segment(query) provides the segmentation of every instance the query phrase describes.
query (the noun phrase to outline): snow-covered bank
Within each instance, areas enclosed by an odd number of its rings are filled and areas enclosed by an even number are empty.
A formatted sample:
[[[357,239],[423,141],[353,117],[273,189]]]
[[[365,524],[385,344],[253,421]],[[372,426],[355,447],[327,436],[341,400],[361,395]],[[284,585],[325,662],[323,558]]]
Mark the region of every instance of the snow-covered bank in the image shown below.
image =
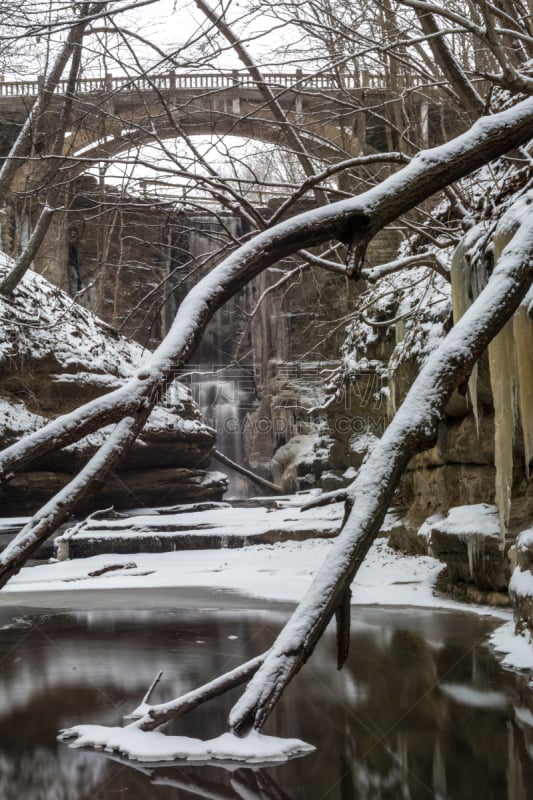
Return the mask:
[[[204,590],[209,607],[233,605],[238,608],[253,598],[256,604],[275,602],[298,603],[310,586],[314,575],[334,545],[332,538],[315,538],[302,541],[281,541],[275,544],[256,544],[245,547],[177,551],[160,553],[104,554],[23,568],[0,593],[0,607],[31,607],[96,605],[111,608],[124,606],[125,598],[132,608],[142,608],[144,603],[166,605],[174,596],[179,607],[198,607]],[[406,556],[391,548],[384,536],[374,542],[352,585],[352,605],[408,606],[459,611],[492,616],[507,624],[493,638],[492,646],[505,652],[504,666],[533,670],[533,644],[513,635],[512,613],[506,609],[462,603],[435,592],[435,582],[443,567],[443,562],[428,556]],[[271,510],[218,508],[195,514],[179,513],[172,522],[183,531],[197,521],[201,533],[209,528],[223,532],[228,539],[245,529],[256,534],[270,528],[294,527],[311,521],[321,534],[333,535],[331,528],[340,522],[340,512],[337,506],[324,507],[305,514],[294,504]],[[163,535],[168,520],[165,515],[152,515],[106,522],[108,529],[104,533],[101,521],[93,521],[81,535],[110,534],[112,539],[128,536],[128,530],[159,525],[158,535]]]
[[[110,554],[34,566],[22,570],[0,593],[0,605],[31,605],[31,595],[39,592],[42,604],[44,592],[115,589],[140,591],[144,589],[202,587],[231,591],[266,600],[297,603],[310,585],[313,575],[333,545],[333,541],[320,539],[301,542],[285,542],[274,545],[260,545],[237,549],[200,550],[155,554],[116,555]],[[352,589],[352,605],[383,605],[466,610],[474,609],[478,613],[493,615],[506,620],[510,620],[510,612],[494,608],[468,606],[434,593],[434,583],[444,565],[435,558],[406,556],[394,551],[383,537],[374,543],[354,582]]]

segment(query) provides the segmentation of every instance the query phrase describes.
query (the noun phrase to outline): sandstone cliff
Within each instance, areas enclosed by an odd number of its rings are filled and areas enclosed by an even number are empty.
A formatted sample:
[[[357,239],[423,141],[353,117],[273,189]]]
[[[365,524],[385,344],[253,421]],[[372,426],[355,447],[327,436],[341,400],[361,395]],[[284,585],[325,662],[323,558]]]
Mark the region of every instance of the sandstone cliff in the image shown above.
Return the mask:
[[[0,447],[6,447],[30,431],[38,429],[44,422],[118,386],[141,365],[145,352],[141,346],[119,335],[108,325],[83,308],[65,293],[34,272],[30,272],[11,298],[0,299]],[[90,507],[109,505],[124,507],[174,503],[208,498],[220,499],[227,483],[223,475],[206,471],[214,446],[215,433],[201,421],[199,412],[186,389],[177,382],[153,413],[142,435],[127,456],[121,469],[108,480]],[[104,429],[73,446],[41,458],[26,471],[0,487],[0,503],[3,514],[27,514],[68,481],[73,472],[88,459],[105,433]],[[10,261],[3,255],[0,269],[7,269]]]

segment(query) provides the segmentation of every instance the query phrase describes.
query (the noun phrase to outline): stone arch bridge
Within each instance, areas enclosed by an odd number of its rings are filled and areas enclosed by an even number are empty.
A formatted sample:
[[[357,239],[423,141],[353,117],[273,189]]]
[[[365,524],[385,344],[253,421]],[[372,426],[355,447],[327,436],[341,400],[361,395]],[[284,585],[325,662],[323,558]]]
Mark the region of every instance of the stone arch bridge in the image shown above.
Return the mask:
[[[257,84],[247,73],[240,71],[175,72],[137,77],[82,78],[78,81],[71,130],[65,145],[67,154],[79,158],[80,172],[89,160],[108,158],[153,138],[154,129],[161,139],[195,135],[234,135],[286,146],[286,130],[274,117]],[[298,71],[268,75],[264,78],[290,122],[296,125],[309,152],[317,158],[338,160],[358,154],[401,148],[401,138],[414,138],[424,146],[435,144],[464,126],[455,108],[452,112],[441,90],[416,82],[415,76],[409,76],[398,93],[393,97],[382,76],[363,72],[358,76],[334,77],[325,73],[307,74]],[[24,82],[0,81],[0,156],[6,155],[33,102],[42,89],[42,79]],[[35,153],[46,152],[47,139],[55,133],[62,98],[67,90],[67,81],[61,81],[47,112],[39,122],[33,137]]]

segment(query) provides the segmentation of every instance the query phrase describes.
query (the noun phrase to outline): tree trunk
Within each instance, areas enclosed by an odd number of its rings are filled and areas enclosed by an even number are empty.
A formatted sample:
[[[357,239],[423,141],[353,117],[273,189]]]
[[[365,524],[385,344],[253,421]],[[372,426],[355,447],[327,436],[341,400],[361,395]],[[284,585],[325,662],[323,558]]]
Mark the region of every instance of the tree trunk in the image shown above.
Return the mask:
[[[75,20],[45,82],[41,93],[30,110],[29,114],[0,170],[0,196],[4,197],[9,190],[13,178],[21,163],[28,155],[31,145],[32,136],[35,135],[39,120],[42,114],[49,106],[64,69],[75,49],[80,46],[85,30],[90,18],[105,8],[106,2],[98,2],[91,5],[87,11],[87,16]]]
[[[428,37],[428,44],[443,74],[457,93],[470,117],[474,120],[483,114],[485,104],[476,89],[470,82],[443,37],[439,32],[439,28],[433,14],[416,8],[417,14],[423,31]]]

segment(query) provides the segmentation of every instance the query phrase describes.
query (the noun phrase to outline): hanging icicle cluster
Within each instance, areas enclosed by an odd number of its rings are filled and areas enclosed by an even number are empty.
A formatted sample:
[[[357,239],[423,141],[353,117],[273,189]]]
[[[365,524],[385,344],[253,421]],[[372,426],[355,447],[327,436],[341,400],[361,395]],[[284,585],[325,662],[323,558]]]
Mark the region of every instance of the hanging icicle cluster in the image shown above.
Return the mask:
[[[494,409],[495,443],[495,500],[499,510],[501,535],[503,540],[509,523],[513,474],[513,445],[518,419],[522,430],[526,476],[530,478],[530,465],[533,458],[533,321],[528,313],[529,303],[527,297],[516,313],[489,345],[488,354],[491,387]],[[487,247],[486,227],[479,225],[472,229],[455,251],[451,268],[453,317],[455,323],[462,316],[480,292],[486,280],[486,261],[480,256],[484,248],[476,246],[481,242]],[[517,229],[512,220],[504,216],[491,237],[495,264]],[[468,392],[479,433],[479,418],[477,385],[478,369],[477,364],[471,374],[468,385]]]
[[[481,290],[482,286],[478,276],[479,270],[472,266],[477,263],[468,256],[471,245],[476,241],[481,232],[478,226],[470,230],[453,254],[451,266],[452,308],[454,325],[460,319],[471,304],[474,298]],[[478,389],[478,365],[477,362],[471,373],[468,383],[468,393],[476,423],[476,429],[479,437]]]

